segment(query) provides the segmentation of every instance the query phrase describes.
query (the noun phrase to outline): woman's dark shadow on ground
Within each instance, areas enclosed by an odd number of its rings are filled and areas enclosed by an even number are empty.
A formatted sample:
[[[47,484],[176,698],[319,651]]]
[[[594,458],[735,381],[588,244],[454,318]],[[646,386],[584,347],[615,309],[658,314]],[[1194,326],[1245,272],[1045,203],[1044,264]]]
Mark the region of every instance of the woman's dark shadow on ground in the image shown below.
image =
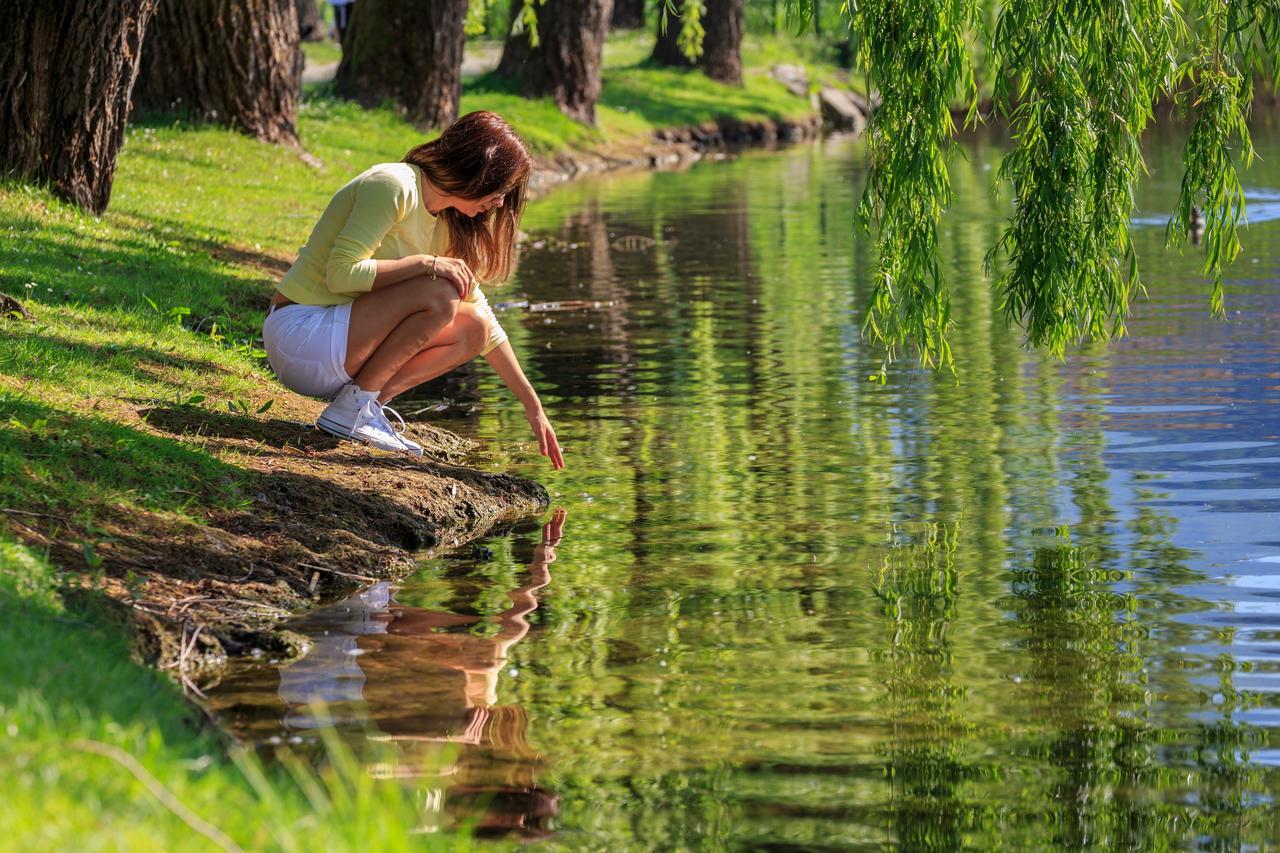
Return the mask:
[[[256,445],[282,451],[296,450],[306,454],[325,453],[337,460],[348,462],[356,461],[376,467],[400,467],[410,464],[427,469],[442,476],[449,476],[447,469],[456,467],[458,474],[471,470],[458,467],[465,458],[471,443],[452,433],[424,424],[413,424],[413,433],[426,441],[426,456],[420,459],[396,454],[371,454],[359,452],[359,446],[321,431],[308,421],[247,415],[190,405],[151,405],[138,410],[138,414],[152,427],[172,435],[217,440],[219,448],[246,450],[245,445]],[[335,452],[350,448],[352,453]]]

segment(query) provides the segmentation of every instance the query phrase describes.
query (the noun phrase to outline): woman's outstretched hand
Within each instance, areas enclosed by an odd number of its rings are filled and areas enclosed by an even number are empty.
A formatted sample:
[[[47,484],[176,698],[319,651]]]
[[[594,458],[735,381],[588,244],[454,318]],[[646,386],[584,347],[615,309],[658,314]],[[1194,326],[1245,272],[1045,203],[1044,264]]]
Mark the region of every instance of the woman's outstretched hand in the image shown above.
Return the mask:
[[[461,259],[442,256],[436,256],[433,261],[430,256],[423,256],[429,273],[433,271],[437,277],[442,277],[451,283],[457,291],[460,299],[465,301],[475,282],[475,275],[466,262]]]
[[[531,411],[526,409],[526,416],[534,433],[538,440],[540,454],[549,458],[556,470],[564,468],[563,458],[555,432],[540,405],[536,410]]]

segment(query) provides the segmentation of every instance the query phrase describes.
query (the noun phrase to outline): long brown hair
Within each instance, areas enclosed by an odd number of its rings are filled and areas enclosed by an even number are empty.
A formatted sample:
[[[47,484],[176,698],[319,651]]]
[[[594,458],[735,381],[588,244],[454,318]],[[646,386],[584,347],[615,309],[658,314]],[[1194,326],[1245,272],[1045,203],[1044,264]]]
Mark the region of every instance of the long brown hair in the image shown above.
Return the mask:
[[[446,252],[465,261],[483,282],[508,278],[512,270],[519,223],[525,201],[527,184],[533,161],[522,141],[504,119],[489,111],[474,111],[458,119],[432,141],[415,147],[406,154],[403,161],[419,167],[431,184],[446,194],[470,200],[479,200],[500,192],[504,195],[502,205],[472,219],[454,208],[447,208],[439,214],[448,228],[449,242]]]

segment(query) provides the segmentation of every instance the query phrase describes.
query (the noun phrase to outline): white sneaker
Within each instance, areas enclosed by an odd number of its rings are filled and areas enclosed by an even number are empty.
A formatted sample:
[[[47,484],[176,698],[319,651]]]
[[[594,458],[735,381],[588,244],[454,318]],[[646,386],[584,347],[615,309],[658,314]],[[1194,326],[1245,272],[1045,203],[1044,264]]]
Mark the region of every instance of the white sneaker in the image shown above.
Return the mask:
[[[399,423],[399,427],[394,429],[396,435],[410,453],[415,456],[423,456],[423,447],[416,442],[406,437],[405,432],[406,428],[406,424],[402,416],[395,410],[388,406],[384,405],[381,407],[384,417],[388,414],[392,415]]]
[[[331,404],[325,409],[315,423],[318,428],[337,437],[360,441],[382,450],[413,453],[409,446],[402,442],[386,419],[377,401],[378,391],[365,391],[353,382],[341,389]]]

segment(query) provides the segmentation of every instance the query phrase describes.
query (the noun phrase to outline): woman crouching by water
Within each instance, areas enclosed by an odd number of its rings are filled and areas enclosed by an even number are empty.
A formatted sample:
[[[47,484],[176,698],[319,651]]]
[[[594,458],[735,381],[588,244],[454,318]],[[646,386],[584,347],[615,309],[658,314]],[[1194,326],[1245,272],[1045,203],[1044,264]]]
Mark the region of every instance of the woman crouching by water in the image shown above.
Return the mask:
[[[473,112],[454,122],[439,138],[410,150],[403,162],[375,165],[337,191],[275,293],[262,333],[270,364],[282,383],[298,393],[333,400],[316,422],[321,430],[383,449],[421,455],[422,447],[395,430],[387,419],[387,401],[482,354],[523,405],[542,452],[558,470],[564,464],[555,433],[477,282],[503,280],[510,274],[532,160],[518,136],[501,117],[489,112]]]

